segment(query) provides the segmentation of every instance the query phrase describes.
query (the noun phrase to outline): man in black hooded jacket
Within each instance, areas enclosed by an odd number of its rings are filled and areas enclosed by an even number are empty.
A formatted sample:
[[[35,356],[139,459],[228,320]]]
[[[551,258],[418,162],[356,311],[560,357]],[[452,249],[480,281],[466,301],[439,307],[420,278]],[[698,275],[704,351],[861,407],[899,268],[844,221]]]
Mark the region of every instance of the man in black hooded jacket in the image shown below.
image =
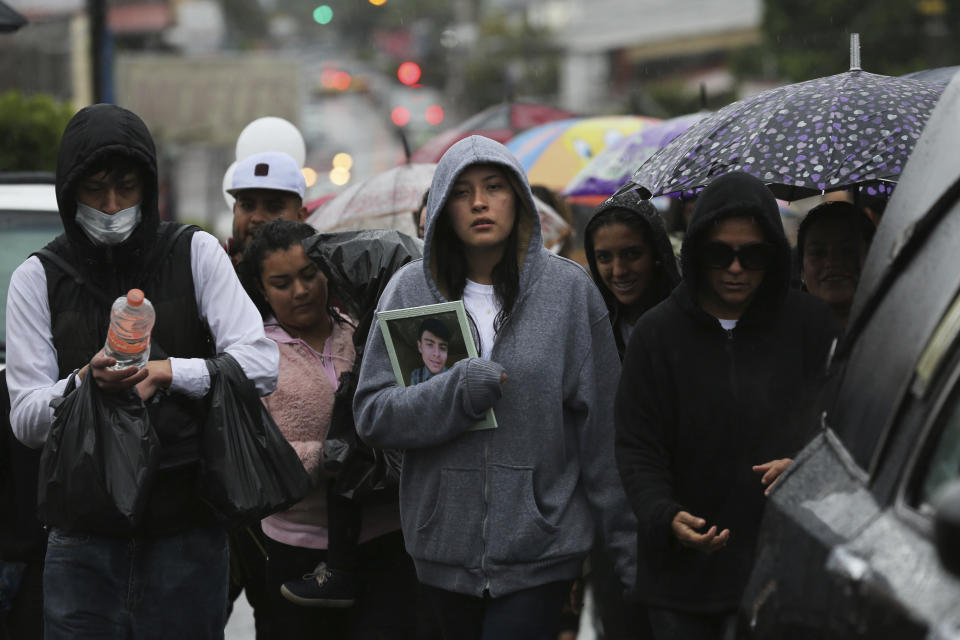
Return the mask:
[[[279,358],[275,344],[264,336],[261,320],[215,238],[204,232],[159,220],[157,205],[157,174],[154,144],[146,125],[133,112],[103,103],[82,109],[68,123],[60,145],[55,190],[65,232],[46,247],[50,254],[29,257],[11,277],[7,310],[7,372],[11,401],[11,425],[19,441],[36,448],[45,443],[54,417],[49,401],[63,395],[71,374],[107,393],[129,393],[133,387],[145,403],[162,448],[145,504],[142,525],[132,532],[107,523],[83,531],[51,526],[44,570],[44,634],[47,639],[88,638],[222,638],[227,601],[227,551],[225,534],[197,493],[199,466],[199,430],[206,414],[203,399],[211,385],[204,359],[226,351],[234,357],[262,396],[274,389]],[[133,288],[142,289],[155,308],[156,319],[151,336],[152,359],[142,369],[109,370],[115,361],[103,353],[112,300]]]
[[[735,612],[748,577],[764,502],[764,485],[769,489],[806,438],[795,417],[821,377],[835,329],[828,309],[812,296],[789,290],[790,254],[774,197],[761,181],[738,171],[718,178],[700,194],[682,249],[681,264],[684,280],[669,298],[640,318],[628,344],[616,401],[617,461],[627,494],[638,519],[640,544],[637,596],[650,607],[651,624],[657,638],[722,638]]]

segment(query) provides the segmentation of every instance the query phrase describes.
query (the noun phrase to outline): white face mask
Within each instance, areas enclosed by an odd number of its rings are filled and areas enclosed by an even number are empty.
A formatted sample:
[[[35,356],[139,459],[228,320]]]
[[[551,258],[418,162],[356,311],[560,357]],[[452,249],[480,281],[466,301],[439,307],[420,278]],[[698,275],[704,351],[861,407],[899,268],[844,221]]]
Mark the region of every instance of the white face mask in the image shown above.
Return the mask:
[[[102,246],[111,246],[121,243],[129,238],[141,219],[140,203],[111,215],[78,202],[75,220],[88,236],[93,243]]]

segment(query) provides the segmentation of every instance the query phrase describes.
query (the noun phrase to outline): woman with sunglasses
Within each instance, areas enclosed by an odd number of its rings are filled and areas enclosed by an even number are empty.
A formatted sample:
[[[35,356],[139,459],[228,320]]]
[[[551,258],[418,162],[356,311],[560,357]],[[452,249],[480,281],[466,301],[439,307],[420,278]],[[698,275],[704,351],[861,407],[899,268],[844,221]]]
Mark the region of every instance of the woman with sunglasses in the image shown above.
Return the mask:
[[[512,638],[555,640],[570,583],[580,572],[583,560],[598,536],[606,542],[624,587],[634,584],[636,527],[613,462],[613,402],[619,362],[604,302],[592,282],[579,266],[544,249],[538,217],[522,165],[503,145],[482,136],[471,136],[453,145],[439,161],[430,190],[423,258],[397,271],[380,298],[379,311],[462,300],[469,316],[480,357],[461,359],[444,372],[414,386],[397,386],[383,336],[375,326],[368,336],[354,405],[358,434],[375,446],[404,449],[400,486],[400,510],[405,542],[438,618],[443,637],[450,640]],[[499,425],[492,429],[472,429],[491,407]]]
[[[627,494],[639,522],[638,595],[648,606],[655,637],[722,638],[735,613],[750,570],[766,493],[805,440],[807,425],[798,420],[808,393],[819,381],[834,332],[832,314],[819,300],[789,289],[790,253],[775,199],[762,181],[737,171],[717,178],[699,197],[681,251],[682,282],[665,301],[639,318],[628,345],[616,400],[617,460]]]

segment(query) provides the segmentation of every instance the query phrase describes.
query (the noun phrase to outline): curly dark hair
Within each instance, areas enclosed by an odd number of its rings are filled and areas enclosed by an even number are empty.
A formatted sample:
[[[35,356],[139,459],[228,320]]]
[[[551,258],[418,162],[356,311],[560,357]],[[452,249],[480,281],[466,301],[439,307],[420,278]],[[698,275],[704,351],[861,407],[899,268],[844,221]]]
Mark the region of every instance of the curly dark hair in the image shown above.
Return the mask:
[[[313,227],[305,223],[279,219],[275,219],[261,226],[249,244],[238,267],[238,274],[244,288],[259,310],[264,320],[273,313],[262,292],[262,284],[263,264],[268,255],[278,251],[284,251],[317,233]],[[320,256],[313,256],[312,260],[327,279],[327,292],[326,311],[338,323],[350,322],[333,306],[335,301],[347,302],[350,298],[347,290],[335,275],[329,263]]]

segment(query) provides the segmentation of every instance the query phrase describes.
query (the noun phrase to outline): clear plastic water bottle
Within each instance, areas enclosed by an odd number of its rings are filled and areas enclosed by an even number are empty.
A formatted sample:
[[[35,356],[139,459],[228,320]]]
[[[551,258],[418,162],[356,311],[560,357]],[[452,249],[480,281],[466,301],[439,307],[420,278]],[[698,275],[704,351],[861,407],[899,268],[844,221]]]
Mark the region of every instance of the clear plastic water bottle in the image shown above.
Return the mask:
[[[117,370],[135,366],[142,368],[148,362],[150,353],[150,336],[155,320],[155,312],[152,304],[145,297],[143,291],[131,288],[126,295],[118,297],[112,305],[110,324],[103,354],[116,360],[116,364],[110,368]]]

